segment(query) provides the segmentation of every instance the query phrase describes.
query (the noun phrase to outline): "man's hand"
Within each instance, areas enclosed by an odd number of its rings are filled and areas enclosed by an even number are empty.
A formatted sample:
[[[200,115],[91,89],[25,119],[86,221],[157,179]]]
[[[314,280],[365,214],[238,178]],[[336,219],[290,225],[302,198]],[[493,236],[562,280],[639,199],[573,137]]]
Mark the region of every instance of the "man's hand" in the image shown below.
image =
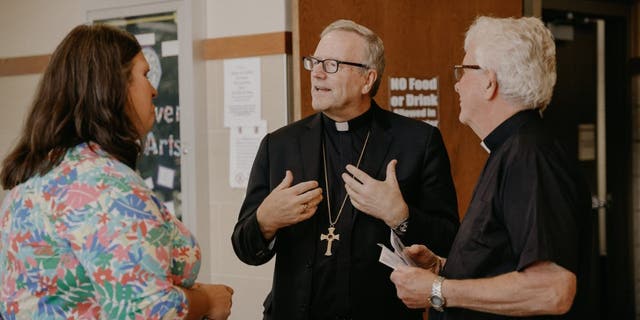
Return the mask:
[[[268,240],[272,239],[278,229],[301,222],[308,219],[315,214],[317,207],[322,200],[322,189],[318,187],[317,181],[305,181],[292,186],[293,178],[291,171],[287,170],[284,178],[280,184],[266,197],[257,210],[257,219],[264,237]]]
[[[420,267],[429,270],[437,275],[443,266],[443,265],[446,260],[437,256],[429,249],[425,246],[416,244],[405,248],[404,253],[409,257]]]
[[[431,287],[436,275],[429,270],[415,267],[401,266],[391,273],[390,279],[395,284],[397,291],[397,295],[408,308],[425,308],[430,306],[429,302],[429,298],[431,294]]]
[[[376,180],[372,178],[364,172],[352,165],[348,165],[346,168],[349,174],[343,172],[342,177],[345,183],[346,190],[354,207],[359,210],[374,217],[382,220],[389,226],[394,228],[409,217],[409,210],[407,205],[402,196],[396,176],[396,172],[395,168],[397,160],[393,159],[387,166],[386,173],[386,180],[382,181]]]

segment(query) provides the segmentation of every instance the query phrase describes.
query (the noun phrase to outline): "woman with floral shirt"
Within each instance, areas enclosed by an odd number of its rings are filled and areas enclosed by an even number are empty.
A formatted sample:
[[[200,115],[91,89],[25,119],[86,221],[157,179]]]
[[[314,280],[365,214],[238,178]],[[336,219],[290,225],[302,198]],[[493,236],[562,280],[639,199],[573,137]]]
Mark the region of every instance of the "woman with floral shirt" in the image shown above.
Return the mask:
[[[135,38],[124,31],[103,25],[82,26],[73,29],[56,49],[44,74],[18,144],[4,160],[0,177],[3,187],[11,190],[0,207],[0,319],[202,319],[227,319],[230,313],[232,289],[227,286],[195,283],[200,265],[201,252],[192,234],[175,218],[146,186],[134,169],[141,148],[140,141],[152,127],[154,120],[153,98],[158,94],[146,78],[149,66]]]

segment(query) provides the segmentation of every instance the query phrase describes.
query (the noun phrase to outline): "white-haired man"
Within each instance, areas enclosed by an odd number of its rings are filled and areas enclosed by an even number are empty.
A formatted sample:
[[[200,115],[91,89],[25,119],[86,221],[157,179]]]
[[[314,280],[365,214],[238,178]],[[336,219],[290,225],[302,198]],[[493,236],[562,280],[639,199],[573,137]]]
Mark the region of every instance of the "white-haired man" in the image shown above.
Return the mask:
[[[551,34],[538,18],[500,18],[478,17],[466,34],[464,63],[454,67],[457,82],[454,88],[460,97],[460,121],[470,127],[482,141],[482,145],[490,154],[476,187],[470,204],[447,259],[440,258],[425,247],[416,245],[406,249],[423,268],[400,268],[391,275],[399,296],[408,307],[432,307],[429,319],[509,319],[513,317],[559,318],[563,319],[576,318],[582,294],[576,295],[577,288],[584,289],[592,243],[590,235],[590,195],[585,183],[554,138],[545,130],[541,115],[550,100],[556,79],[555,64],[555,45]]]

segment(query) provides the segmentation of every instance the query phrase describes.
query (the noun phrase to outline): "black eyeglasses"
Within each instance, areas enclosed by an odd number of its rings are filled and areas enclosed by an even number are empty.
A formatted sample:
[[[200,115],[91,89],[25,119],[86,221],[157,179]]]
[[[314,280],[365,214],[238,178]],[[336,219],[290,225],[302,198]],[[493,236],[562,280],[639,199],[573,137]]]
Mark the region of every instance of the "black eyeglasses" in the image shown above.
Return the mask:
[[[465,69],[471,69],[478,70],[483,69],[478,65],[454,65],[453,70],[454,68],[454,77],[457,83],[462,78],[465,72]]]
[[[322,63],[322,67],[325,73],[336,73],[339,69],[340,64],[343,64],[363,68],[368,69],[369,67],[367,65],[358,63],[343,61],[332,59],[326,59],[322,60],[311,56],[304,56],[303,59],[303,65],[305,69],[311,71],[316,64]]]

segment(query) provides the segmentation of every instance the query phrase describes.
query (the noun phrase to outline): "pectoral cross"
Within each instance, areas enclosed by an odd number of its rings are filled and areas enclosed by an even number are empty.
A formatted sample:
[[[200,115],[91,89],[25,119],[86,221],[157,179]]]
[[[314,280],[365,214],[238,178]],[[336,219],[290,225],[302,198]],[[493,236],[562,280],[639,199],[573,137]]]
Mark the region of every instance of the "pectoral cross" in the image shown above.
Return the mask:
[[[320,240],[323,241],[323,240],[327,240],[328,241],[327,246],[326,253],[325,251],[325,256],[331,256],[332,254],[331,250],[332,246],[332,242],[335,240],[339,240],[340,239],[340,235],[338,234],[334,234],[335,227],[329,227],[328,230],[328,234],[321,234]]]

